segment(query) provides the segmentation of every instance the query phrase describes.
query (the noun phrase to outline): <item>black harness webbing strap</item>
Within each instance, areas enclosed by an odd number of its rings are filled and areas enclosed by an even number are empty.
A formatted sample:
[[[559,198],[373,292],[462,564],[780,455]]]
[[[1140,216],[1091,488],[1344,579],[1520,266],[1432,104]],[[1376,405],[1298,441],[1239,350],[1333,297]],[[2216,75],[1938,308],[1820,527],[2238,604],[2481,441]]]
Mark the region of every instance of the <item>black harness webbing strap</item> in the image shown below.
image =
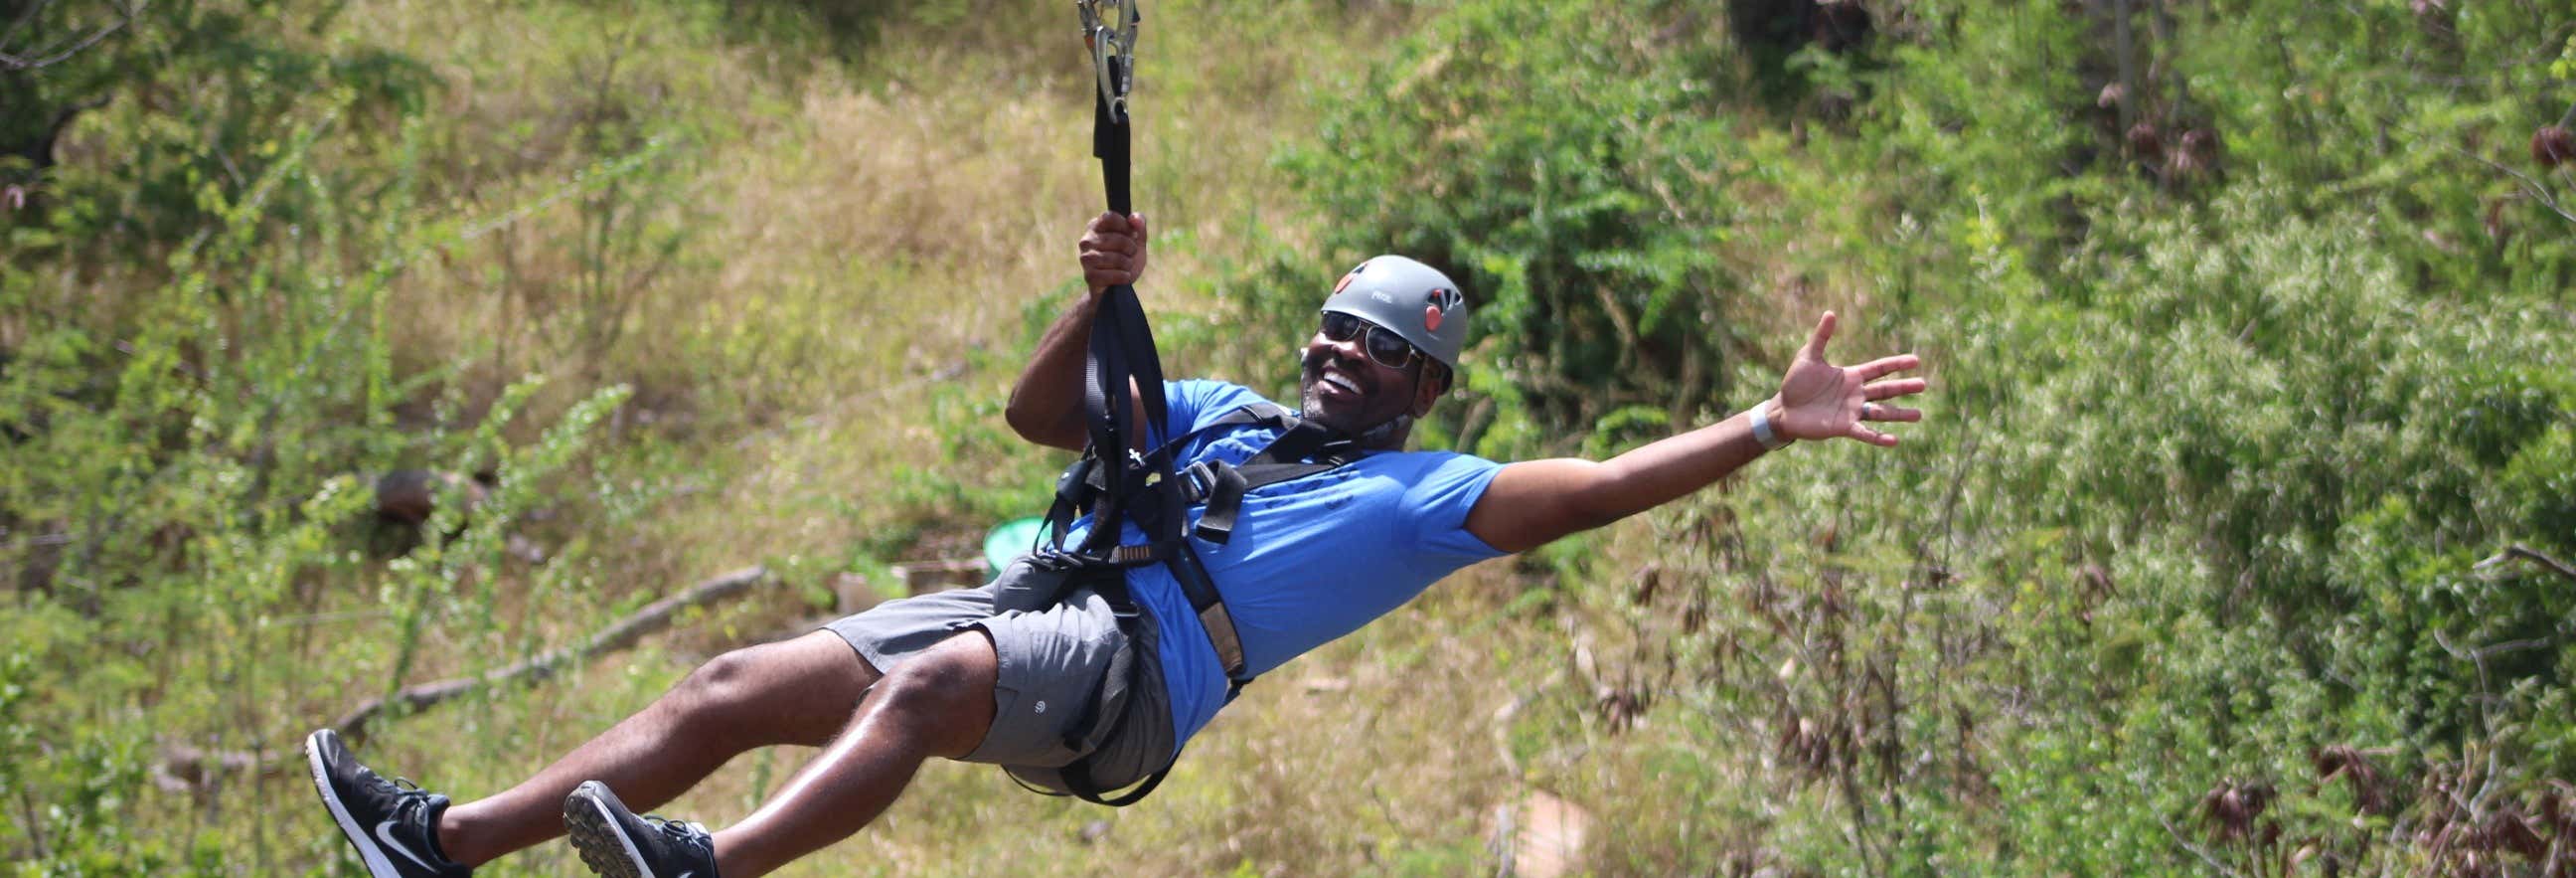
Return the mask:
[[[1226,700],[1228,704],[1254,676],[1249,670],[1239,634],[1217,588],[1195,552],[1183,540],[1174,540],[1169,543],[1158,543],[1155,548],[1169,553],[1162,560],[1191,603],[1195,614],[1208,635],[1229,682]]]
[[[1148,493],[1141,484],[1106,474],[1097,450],[1068,469],[1059,482],[1057,496],[1048,516],[1053,535],[1049,544],[1060,547],[1074,513],[1089,504],[1095,513],[1116,508],[1113,498],[1122,493],[1147,493],[1164,501],[1163,526],[1175,530],[1184,504],[1207,503],[1201,522],[1202,533],[1212,517],[1227,534],[1246,491],[1336,468],[1364,455],[1350,443],[1322,426],[1299,420],[1282,407],[1264,402],[1239,407],[1145,454],[1121,461],[1121,470],[1170,473],[1172,460],[1189,440],[1222,427],[1257,424],[1282,434],[1238,468],[1219,461],[1200,462],[1174,477],[1157,480]],[[1143,623],[1123,580],[1126,567],[1157,562],[1165,564],[1181,587],[1228,676],[1228,703],[1251,681],[1240,637],[1218,590],[1186,539],[1173,536],[1138,545],[1115,545],[1079,554],[1041,548],[1043,563],[1068,565],[1093,577],[1089,583],[1119,611],[1121,627]],[[1143,799],[1169,774],[1169,764],[1117,797],[1094,779],[1087,755],[1058,770],[1065,789],[1087,801],[1119,808]],[[1097,698],[1074,729],[1086,729],[1099,720]],[[1094,517],[1093,534],[1118,529],[1115,517]],[[1110,674],[1120,680],[1132,664],[1114,658]],[[1284,462],[1313,456],[1315,463]],[[1073,590],[1076,579],[1069,576],[1066,591]],[[1139,523],[1151,535],[1158,527]]]
[[[1088,757],[1074,761],[1059,769],[1059,774],[1066,786],[1078,797],[1093,803],[1114,807],[1124,807],[1139,801],[1152,792],[1170,773],[1170,765],[1151,774],[1126,793],[1115,797],[1105,795],[1112,788],[1101,785],[1092,776]]]
[[[1122,631],[1144,623],[1124,585],[1125,568],[1162,559],[1178,574],[1184,568],[1174,557],[1196,560],[1178,538],[1180,487],[1167,455],[1142,455],[1168,439],[1168,409],[1159,354],[1132,285],[1120,284],[1102,293],[1093,319],[1084,378],[1085,406],[1090,445],[1084,459],[1066,471],[1049,514],[1050,548],[1040,551],[1054,563],[1072,565],[1076,572],[1066,580],[1089,579],[1118,614]],[[1132,212],[1129,188],[1130,130],[1124,107],[1136,19],[1132,2],[1115,6],[1121,21],[1105,23],[1096,17],[1095,3],[1085,0],[1076,4],[1084,19],[1097,73],[1093,154],[1100,159],[1108,208],[1124,217]],[[1060,770],[1066,788],[1086,801],[1115,806],[1131,804],[1152,791],[1171,770],[1168,764],[1125,794],[1114,798],[1092,777],[1087,753]],[[1073,515],[1087,506],[1095,524],[1077,552],[1061,551]],[[1157,541],[1145,546],[1119,546],[1124,521],[1133,520]],[[1123,680],[1134,659],[1123,649],[1112,661],[1108,680]],[[1098,697],[1078,730],[1100,721]]]
[[[1228,702],[1251,680],[1239,635],[1218,590],[1194,551],[1181,539],[1155,540],[1145,544],[1114,546],[1096,555],[1070,556],[1082,563],[1122,571],[1127,567],[1160,562],[1169,570],[1189,601],[1223,667],[1229,681]]]
[[[1108,91],[1124,93],[1132,71],[1125,69],[1129,59],[1124,54],[1111,54],[1101,59],[1098,74],[1111,80],[1095,91],[1095,119],[1093,153],[1101,161],[1105,190],[1109,209],[1123,216],[1131,213],[1130,188],[1130,122],[1122,107],[1112,107]]]
[[[1149,547],[1119,547],[1106,559],[1066,552],[1059,548],[1042,547],[1031,553],[1030,562],[1043,568],[1066,573],[1049,603],[1061,603],[1081,588],[1090,588],[1111,606],[1119,630],[1134,644],[1144,641],[1139,627],[1151,624],[1126,588],[1125,568],[1152,559],[1124,557],[1124,553]],[[1093,753],[1086,753],[1057,769],[1063,793],[1033,786],[1012,772],[1014,782],[1031,791],[1050,796],[1069,795],[1097,804],[1122,807],[1143,799],[1170,773],[1169,762],[1121,796],[1108,795],[1116,787],[1102,783],[1092,774]],[[1110,685],[1130,681],[1137,659],[1133,649],[1116,650],[1094,695],[1065,731],[1065,747],[1078,752],[1088,743],[1084,739],[1101,721],[1120,722],[1124,717],[1105,718]]]
[[[1147,480],[1141,459],[1130,455],[1131,448],[1154,448],[1167,423],[1167,405],[1159,356],[1149,326],[1132,285],[1120,284],[1102,293],[1091,334],[1085,381],[1086,406],[1094,455],[1105,469],[1099,474],[1106,485],[1095,520],[1115,523],[1123,511],[1150,529],[1149,518],[1169,510],[1126,509],[1137,485]],[[1089,4],[1082,7],[1096,62],[1094,154],[1101,163],[1107,207],[1123,217],[1133,212],[1130,188],[1130,121],[1123,105],[1132,71],[1127,68],[1134,35],[1133,7],[1130,3],[1117,10],[1128,17],[1120,22],[1099,22]],[[1093,553],[1117,543],[1118,527],[1096,528],[1082,548]],[[1136,426],[1146,435],[1130,436],[1127,429],[1131,398],[1143,408],[1144,424]]]
[[[1241,469],[1230,466],[1211,466],[1202,463],[1185,472],[1184,489],[1206,484],[1207,507],[1193,528],[1193,536],[1216,544],[1225,544],[1230,541],[1241,500],[1252,486]]]
[[[1336,432],[1314,421],[1292,421],[1287,431],[1239,467],[1217,462],[1201,462],[1184,473],[1183,485],[1185,492],[1205,485],[1204,496],[1185,495],[1186,502],[1204,502],[1206,506],[1192,534],[1211,543],[1222,544],[1229,542],[1243,498],[1250,490],[1338,468],[1360,456],[1353,444]],[[1313,457],[1314,463],[1301,462]]]
[[[1123,400],[1105,390],[1086,400],[1095,436],[1091,452],[1063,473],[1048,515],[1050,545],[1061,546],[1074,516],[1088,508],[1095,523],[1079,549],[1067,556],[1087,564],[1120,568],[1159,561],[1167,566],[1190,601],[1230,681],[1229,700],[1251,678],[1238,633],[1218,589],[1178,528],[1188,506],[1206,504],[1193,535],[1220,545],[1230,539],[1243,498],[1248,491],[1340,467],[1363,455],[1352,443],[1321,424],[1298,419],[1282,407],[1264,402],[1240,407],[1182,436],[1170,439],[1149,454],[1101,455],[1103,435],[1115,430],[1114,420],[1097,415]],[[1206,460],[1176,474],[1172,459],[1189,440],[1218,428],[1255,423],[1282,433],[1241,467]],[[1141,545],[1117,545],[1121,513],[1135,520],[1150,540]],[[1115,344],[1102,351],[1096,343],[1090,374],[1115,376],[1122,369],[1100,364],[1126,353]],[[1148,364],[1145,371],[1158,376],[1160,364]]]
[[[1093,458],[1098,481],[1108,489],[1101,494],[1095,520],[1115,523],[1123,512],[1148,529],[1164,510],[1147,503],[1130,507],[1138,488],[1151,480],[1142,456],[1131,451],[1135,446],[1152,447],[1165,431],[1167,409],[1162,370],[1150,330],[1132,288],[1122,285],[1104,292],[1091,333],[1085,388]],[[1116,543],[1118,527],[1096,528],[1082,548],[1094,553]],[[1142,408],[1144,423],[1131,425],[1126,422],[1132,410]],[[1130,435],[1130,426],[1142,434]]]
[[[1078,797],[1099,804],[1120,808],[1139,801],[1152,792],[1169,773],[1169,766],[1150,775],[1124,794],[1113,797],[1106,795],[1114,787],[1100,783],[1092,772],[1092,761],[1087,755],[1061,767],[1058,774],[1065,787]],[[1102,679],[1100,693],[1090,700],[1076,721],[1068,727],[1068,748],[1078,748],[1082,742],[1074,739],[1100,722],[1107,707],[1107,691],[1112,682],[1129,680],[1136,660],[1133,649],[1121,649],[1114,653],[1107,673]],[[1126,588],[1122,569],[1094,570],[1095,575],[1087,584],[1112,605],[1122,630],[1146,623]],[[1066,592],[1070,592],[1082,578],[1077,576],[1067,578]],[[1126,697],[1135,698],[1137,694],[1131,691]]]
[[[1050,563],[1072,564],[1082,577],[1097,582],[1120,615],[1121,628],[1141,623],[1135,602],[1124,586],[1124,568],[1159,561],[1166,566],[1187,596],[1229,679],[1228,702],[1252,679],[1238,633],[1217,588],[1181,530],[1195,481],[1178,477],[1173,459],[1182,443],[1170,437],[1163,372],[1152,334],[1132,286],[1118,285],[1102,293],[1093,321],[1084,380],[1090,450],[1062,479],[1049,515]],[[1120,21],[1105,24],[1098,16],[1099,0],[1078,0],[1093,52],[1096,74],[1094,154],[1100,160],[1108,209],[1124,216],[1130,214],[1130,128],[1125,106],[1136,16],[1132,2],[1113,4]],[[1217,501],[1204,515],[1216,514],[1215,543],[1229,538],[1244,490],[1346,463],[1340,458],[1308,465],[1294,462],[1350,446],[1320,426],[1296,421],[1283,408],[1244,408],[1243,416],[1285,431],[1242,472],[1224,467],[1206,473],[1214,492],[1199,492]],[[1064,767],[1061,777],[1076,796],[1101,804],[1126,805],[1150,793],[1170,770],[1168,764],[1125,795],[1112,799],[1092,778],[1087,755]],[[1077,552],[1062,551],[1072,516],[1087,506],[1094,524]],[[1118,545],[1126,521],[1133,521],[1148,537],[1145,545]],[[1129,668],[1113,659],[1113,676]]]

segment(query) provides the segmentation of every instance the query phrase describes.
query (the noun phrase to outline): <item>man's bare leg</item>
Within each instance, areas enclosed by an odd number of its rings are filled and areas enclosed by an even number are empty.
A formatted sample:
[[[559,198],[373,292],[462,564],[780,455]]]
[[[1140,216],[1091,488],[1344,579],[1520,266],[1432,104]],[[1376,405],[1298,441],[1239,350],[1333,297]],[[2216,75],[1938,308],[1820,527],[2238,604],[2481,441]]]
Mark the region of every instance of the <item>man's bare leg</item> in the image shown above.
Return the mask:
[[[733,651],[710,660],[656,701],[511,789],[487,798],[450,807],[438,823],[439,844],[451,860],[476,866],[502,855],[564,835],[563,800],[583,780],[602,780],[637,809],[654,808],[678,796],[736,755],[756,747],[780,744],[824,745],[850,723],[862,697],[881,675],[839,636],[826,630],[789,640]]]
[[[959,634],[905,661],[869,692],[838,738],[750,816],[714,835],[719,871],[730,878],[758,876],[851,835],[875,819],[900,794],[922,762],[933,756],[956,758],[968,755],[983,739],[994,718],[998,662],[990,637],[980,628]]]

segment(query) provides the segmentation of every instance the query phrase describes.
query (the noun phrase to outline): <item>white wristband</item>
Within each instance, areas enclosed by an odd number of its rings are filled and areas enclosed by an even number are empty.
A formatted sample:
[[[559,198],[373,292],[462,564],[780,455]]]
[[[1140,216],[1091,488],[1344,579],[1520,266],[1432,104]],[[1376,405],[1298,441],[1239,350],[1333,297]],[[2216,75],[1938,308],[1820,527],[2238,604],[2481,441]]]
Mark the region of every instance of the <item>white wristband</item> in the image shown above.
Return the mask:
[[[1777,450],[1786,446],[1789,442],[1779,437],[1774,431],[1765,410],[1768,404],[1766,400],[1749,410],[1752,432],[1758,443],[1766,450]]]

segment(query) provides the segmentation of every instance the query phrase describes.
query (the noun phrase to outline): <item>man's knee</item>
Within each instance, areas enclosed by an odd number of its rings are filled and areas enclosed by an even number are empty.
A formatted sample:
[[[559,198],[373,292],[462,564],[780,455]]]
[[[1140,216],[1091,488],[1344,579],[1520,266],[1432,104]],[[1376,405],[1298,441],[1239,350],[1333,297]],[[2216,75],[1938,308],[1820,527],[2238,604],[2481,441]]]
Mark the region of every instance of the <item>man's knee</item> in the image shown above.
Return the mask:
[[[722,732],[751,734],[762,743],[820,743],[837,730],[855,708],[859,696],[874,679],[876,673],[835,635],[820,633],[816,636],[732,650],[704,662],[679,684],[676,691],[686,712]]]
[[[681,683],[679,688],[694,701],[706,706],[719,706],[737,704],[748,700],[754,689],[753,681],[760,676],[758,651],[762,647],[751,647],[722,653],[698,666]]]
[[[988,634],[977,628],[951,638],[893,668],[877,683],[871,698],[883,700],[882,707],[926,734],[935,755],[957,757],[966,755],[981,741],[993,718],[995,687],[998,681],[998,658]]]

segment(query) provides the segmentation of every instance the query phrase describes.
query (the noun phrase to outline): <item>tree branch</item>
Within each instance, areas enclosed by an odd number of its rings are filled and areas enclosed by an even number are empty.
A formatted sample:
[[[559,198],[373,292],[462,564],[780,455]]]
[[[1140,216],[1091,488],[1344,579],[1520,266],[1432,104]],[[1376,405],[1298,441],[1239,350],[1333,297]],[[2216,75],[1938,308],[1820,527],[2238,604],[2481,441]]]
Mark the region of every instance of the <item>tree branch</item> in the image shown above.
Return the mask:
[[[2509,557],[2520,557],[2537,563],[2563,577],[2576,581],[2576,568],[2549,555],[2520,544],[2510,544],[2497,554],[2477,563],[2476,568],[2482,569],[2501,563]]]
[[[2567,221],[2576,222],[2576,214],[2560,204],[2538,180],[2516,169],[2464,150],[2446,145],[2446,149],[2513,177],[2523,193]]]
[[[2206,849],[2187,840],[2177,827],[2168,819],[2160,815],[2157,819],[2176,844],[2199,859],[2218,873],[2233,878],[2242,874],[2238,871],[2225,865]]]
[[[463,677],[417,684],[360,703],[329,723],[354,745],[364,741],[371,723],[397,706],[407,711],[427,708],[489,687],[513,682],[545,680],[568,666],[608,652],[627,649],[646,636],[668,628],[679,611],[731,599],[772,578],[764,567],[753,566],[703,581],[678,594],[654,602],[572,646],[562,648],[473,677]],[[196,786],[211,774],[227,772],[275,773],[294,763],[295,749],[255,751],[211,751],[183,744],[167,746],[158,773],[165,785]]]
[[[125,16],[99,29],[88,36],[59,50],[47,49],[34,52],[30,56],[43,56],[52,51],[51,57],[21,57],[0,51],[0,68],[13,71],[38,69],[62,61],[87,48],[131,22],[133,11],[128,9]]]
[[[2504,554],[2510,554],[2537,561],[2565,577],[2576,580],[2576,566],[2568,566],[2565,561],[2560,561],[2547,554],[2540,554],[2540,548],[2531,548],[2515,542],[2513,546],[2504,546]]]

